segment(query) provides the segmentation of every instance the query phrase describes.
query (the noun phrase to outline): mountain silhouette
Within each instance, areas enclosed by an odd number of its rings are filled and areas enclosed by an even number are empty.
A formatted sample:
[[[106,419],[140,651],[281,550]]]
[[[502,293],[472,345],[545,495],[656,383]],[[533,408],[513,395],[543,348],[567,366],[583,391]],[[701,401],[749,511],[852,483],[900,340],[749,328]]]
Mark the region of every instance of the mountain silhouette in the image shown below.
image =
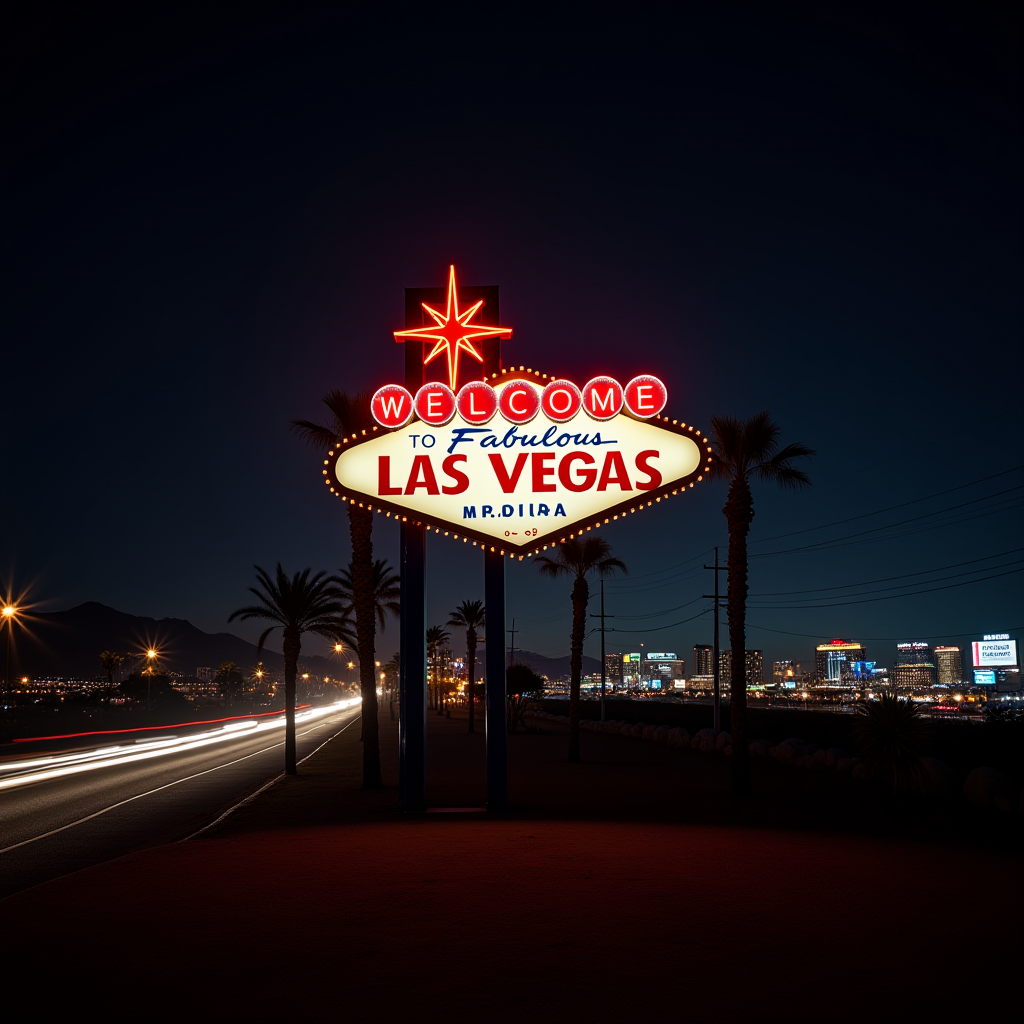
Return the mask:
[[[514,658],[516,663],[525,664],[539,674],[547,676],[551,680],[568,680],[570,676],[570,656],[566,655],[558,658],[547,657],[530,651],[515,649]],[[601,665],[600,660],[583,654],[582,661],[582,675],[589,675],[600,672]]]
[[[245,671],[257,665],[257,646],[228,632],[208,634],[184,619],[169,618],[159,619],[128,614],[96,602],[87,602],[67,610],[47,613],[34,613],[27,629],[15,632],[11,655],[11,674],[35,677],[57,676],[80,678],[101,677],[104,673],[98,657],[101,651],[111,650],[129,655],[120,675],[145,667],[145,649],[150,646],[159,651],[158,670],[194,675],[198,667],[217,668],[222,662],[234,661]],[[302,653],[298,670],[333,677],[343,674],[344,665],[331,658]],[[264,648],[262,659],[265,669],[272,674],[283,674],[284,660],[281,654]],[[320,637],[304,636],[304,648],[322,650],[326,643]]]

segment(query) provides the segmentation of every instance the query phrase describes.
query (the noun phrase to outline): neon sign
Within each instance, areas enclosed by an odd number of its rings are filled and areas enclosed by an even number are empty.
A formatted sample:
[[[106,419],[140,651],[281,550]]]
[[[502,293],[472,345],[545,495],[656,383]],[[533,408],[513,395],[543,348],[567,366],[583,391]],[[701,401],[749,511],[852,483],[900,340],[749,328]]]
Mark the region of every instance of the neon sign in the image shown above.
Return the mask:
[[[459,384],[460,353],[484,361],[472,340],[511,336],[511,328],[473,324],[483,299],[460,312],[454,267],[450,267],[445,314],[422,302],[422,309],[435,321],[433,326],[393,332],[396,340],[435,341],[424,359],[424,366],[446,353],[449,383],[426,382],[414,392],[398,384],[386,384],[372,395],[371,410],[376,425],[341,439],[329,452],[322,469],[325,483],[335,495],[404,522],[412,520],[451,538],[522,558],[685,493],[708,475],[713,459],[709,440],[699,429],[663,415],[669,396],[665,383],[653,374],[639,374],[624,384],[610,375],[595,376],[584,383],[520,366]]]
[[[596,389],[567,388],[562,378],[554,379],[563,402],[543,406],[544,374],[523,368],[505,370],[486,381],[469,382],[455,396],[444,384],[426,384],[414,395],[394,384],[380,390],[373,406],[380,425],[340,440],[324,460],[323,476],[332,493],[403,521],[410,520],[466,543],[482,544],[520,558],[685,493],[709,473],[712,455],[708,438],[693,426],[659,415],[647,415],[646,403],[664,398],[657,388],[647,392],[622,387],[623,411],[607,418],[608,404],[598,405],[601,418],[588,414],[585,396]],[[616,397],[617,383],[605,377],[606,393]],[[553,419],[546,410],[562,416],[576,405],[572,419]],[[641,417],[630,411],[629,404],[638,404]]]
[[[482,299],[463,312],[459,313],[455,269],[453,264],[450,268],[446,311],[444,315],[423,302],[422,307],[435,322],[435,326],[394,332],[395,341],[406,339],[434,340],[436,344],[424,360],[424,365],[428,365],[442,353],[446,354],[450,387],[453,392],[458,387],[460,353],[464,351],[482,364],[483,357],[472,344],[472,340],[493,337],[511,337],[512,329],[471,324],[472,319],[483,305]]]

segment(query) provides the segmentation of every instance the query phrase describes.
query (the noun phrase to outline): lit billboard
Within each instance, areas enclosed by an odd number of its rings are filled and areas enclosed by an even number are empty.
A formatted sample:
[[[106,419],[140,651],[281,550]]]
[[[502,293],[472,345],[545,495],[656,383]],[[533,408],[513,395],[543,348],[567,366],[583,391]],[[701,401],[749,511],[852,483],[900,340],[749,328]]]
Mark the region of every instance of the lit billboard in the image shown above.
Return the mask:
[[[989,667],[1017,666],[1018,661],[1016,640],[1004,639],[989,639],[972,643],[973,664],[974,668]]]
[[[995,670],[990,669],[988,670],[974,670],[974,677],[975,685],[980,686],[995,686],[996,682],[996,675]]]

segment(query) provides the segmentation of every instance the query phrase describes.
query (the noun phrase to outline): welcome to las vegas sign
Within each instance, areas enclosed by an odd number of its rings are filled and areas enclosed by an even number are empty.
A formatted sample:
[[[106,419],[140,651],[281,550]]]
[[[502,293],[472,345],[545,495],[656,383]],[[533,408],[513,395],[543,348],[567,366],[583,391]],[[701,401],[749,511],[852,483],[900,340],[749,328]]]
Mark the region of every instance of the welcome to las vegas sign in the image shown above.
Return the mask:
[[[662,380],[645,373],[623,384],[604,375],[580,385],[520,365],[467,383],[457,390],[460,351],[480,360],[471,338],[510,332],[507,328],[475,327],[471,317],[480,304],[459,315],[453,269],[449,281],[449,307],[446,315],[424,306],[439,328],[395,333],[437,340],[428,361],[447,351],[450,386],[437,381],[422,385],[415,394],[396,384],[385,385],[374,394],[371,406],[376,425],[339,440],[324,462],[323,476],[332,493],[383,514],[418,523],[461,542],[479,544],[520,558],[681,495],[708,476],[713,456],[708,438],[693,426],[662,415],[669,396]]]

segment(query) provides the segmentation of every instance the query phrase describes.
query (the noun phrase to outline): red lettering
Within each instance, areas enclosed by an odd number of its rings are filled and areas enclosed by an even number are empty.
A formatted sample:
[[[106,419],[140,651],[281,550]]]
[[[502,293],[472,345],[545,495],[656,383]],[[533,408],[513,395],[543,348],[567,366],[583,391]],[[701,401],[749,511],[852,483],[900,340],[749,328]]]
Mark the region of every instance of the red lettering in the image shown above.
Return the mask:
[[[589,489],[593,486],[597,475],[597,468],[591,468],[579,469],[579,480],[572,476],[572,463],[578,461],[588,466],[593,466],[595,460],[588,452],[570,452],[558,463],[558,474],[559,480],[564,487],[570,491],[579,492]]]
[[[556,492],[556,484],[546,482],[548,478],[554,476],[554,465],[547,464],[555,459],[555,452],[532,453],[532,491],[537,492]]]
[[[648,479],[646,483],[638,479],[635,486],[641,490],[652,490],[660,486],[663,478],[659,470],[649,465],[649,459],[660,457],[660,452],[656,450],[646,450],[639,453],[636,457],[635,462],[637,470],[646,475]]]
[[[621,490],[629,492],[632,488],[625,464],[620,452],[613,450],[606,453],[605,459],[597,486],[597,491],[605,491],[610,484],[617,484]]]
[[[468,475],[455,467],[458,462],[466,463],[468,457],[463,454],[454,454],[446,457],[442,464],[442,471],[456,482],[452,485],[443,485],[441,489],[443,493],[452,495],[462,493],[468,489],[469,481]]]
[[[425,488],[428,495],[439,495],[439,489],[429,456],[421,455],[414,457],[404,494],[408,495],[413,494],[419,488]]]
[[[528,459],[528,453],[517,454],[515,465],[510,475],[507,471],[502,456],[498,454],[489,454],[488,457],[503,493],[511,493],[515,488]]]
[[[393,487],[390,482],[390,456],[378,456],[378,494],[382,496],[387,495],[397,495],[402,493],[402,487]]]

